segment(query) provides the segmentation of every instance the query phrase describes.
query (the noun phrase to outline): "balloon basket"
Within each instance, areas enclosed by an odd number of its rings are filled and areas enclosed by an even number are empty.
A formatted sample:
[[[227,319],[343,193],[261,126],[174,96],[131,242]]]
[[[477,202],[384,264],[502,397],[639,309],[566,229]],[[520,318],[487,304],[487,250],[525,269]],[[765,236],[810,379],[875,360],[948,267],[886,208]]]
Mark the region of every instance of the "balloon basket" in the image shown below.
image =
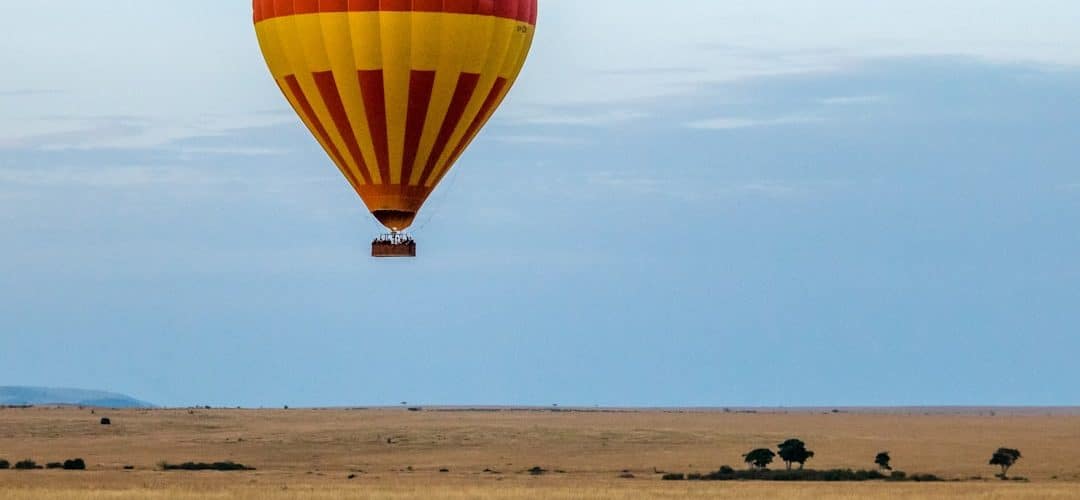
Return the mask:
[[[372,243],[372,256],[376,258],[413,258],[417,256],[417,244],[410,236],[399,233],[393,233],[378,237]]]

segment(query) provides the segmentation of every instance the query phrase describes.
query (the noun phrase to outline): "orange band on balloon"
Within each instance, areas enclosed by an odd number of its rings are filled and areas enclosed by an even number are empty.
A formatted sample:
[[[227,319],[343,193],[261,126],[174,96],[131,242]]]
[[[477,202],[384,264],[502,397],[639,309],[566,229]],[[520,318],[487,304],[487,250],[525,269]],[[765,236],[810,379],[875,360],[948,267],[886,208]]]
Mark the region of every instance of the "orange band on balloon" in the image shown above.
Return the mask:
[[[272,18],[303,14],[345,12],[425,12],[467,14],[491,16],[515,20],[535,25],[537,20],[536,0],[254,0],[254,19],[256,23]]]

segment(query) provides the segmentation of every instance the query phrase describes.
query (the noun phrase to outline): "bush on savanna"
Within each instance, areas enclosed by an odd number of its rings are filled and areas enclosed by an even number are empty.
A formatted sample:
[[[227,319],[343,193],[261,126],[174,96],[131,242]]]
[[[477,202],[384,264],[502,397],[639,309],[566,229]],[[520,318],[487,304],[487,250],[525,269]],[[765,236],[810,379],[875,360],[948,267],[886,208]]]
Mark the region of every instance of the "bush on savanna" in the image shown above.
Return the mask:
[[[785,463],[788,470],[792,470],[792,463],[799,463],[799,469],[803,469],[806,461],[815,456],[814,452],[807,449],[805,444],[802,440],[795,438],[791,438],[778,445],[778,450],[777,454]]]
[[[51,462],[46,464],[46,469],[61,469],[63,466],[63,464],[59,462]]]
[[[686,475],[679,473],[669,473],[664,476],[665,480],[734,481],[795,481],[818,482],[856,482],[881,480],[898,481],[916,481],[920,482],[935,481],[941,481],[939,477],[929,474],[917,474],[909,477],[905,473],[897,471],[887,476],[876,470],[859,470],[843,469],[821,470],[767,470],[761,469],[737,470],[725,465],[719,470],[705,474],[694,473]]]
[[[908,474],[902,471],[892,471],[890,475],[886,479],[887,481],[896,482],[939,482],[944,480],[933,474],[913,474],[909,476]],[[970,480],[981,480],[981,477],[974,477]]]
[[[206,463],[198,462],[187,462],[180,464],[171,464],[163,461],[159,464],[162,470],[168,471],[173,470],[198,471],[250,471],[255,470],[255,468],[228,461],[223,462]]]
[[[890,452],[884,451],[886,452],[881,452],[876,455],[874,462],[880,469],[885,470],[893,470],[890,464],[891,460]]]
[[[62,466],[64,470],[86,470],[86,465],[84,460],[80,458],[74,458],[76,459],[65,460]]]
[[[907,480],[915,482],[939,482],[944,480],[939,477],[932,474],[914,474]]]
[[[745,463],[758,470],[767,470],[768,467],[772,462],[776,454],[771,450],[763,448],[757,448],[743,455]]]
[[[111,425],[111,419],[103,417],[103,418],[100,419],[100,425]]]
[[[14,467],[17,470],[26,470],[41,469],[42,467],[38,465],[34,461],[29,459],[25,459],[16,463]]]
[[[995,465],[1000,467],[1002,472],[997,476],[1002,479],[1007,479],[1007,475],[1009,470],[1016,462],[1022,458],[1021,452],[1016,449],[1002,447],[998,449],[993,455],[988,465]]]
[[[5,470],[10,468],[11,466],[10,462],[4,459],[0,459],[0,470]]]

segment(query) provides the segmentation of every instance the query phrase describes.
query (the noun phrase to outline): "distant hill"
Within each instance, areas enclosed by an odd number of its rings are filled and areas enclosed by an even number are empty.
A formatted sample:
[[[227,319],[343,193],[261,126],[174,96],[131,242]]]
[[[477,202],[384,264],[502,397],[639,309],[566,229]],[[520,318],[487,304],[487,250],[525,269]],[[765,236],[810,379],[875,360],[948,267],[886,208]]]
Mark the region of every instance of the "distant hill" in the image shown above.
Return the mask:
[[[150,403],[144,402],[125,395],[100,391],[60,388],[22,387],[8,387],[0,386],[0,406],[25,405],[70,405],[109,408],[146,408],[155,406]]]

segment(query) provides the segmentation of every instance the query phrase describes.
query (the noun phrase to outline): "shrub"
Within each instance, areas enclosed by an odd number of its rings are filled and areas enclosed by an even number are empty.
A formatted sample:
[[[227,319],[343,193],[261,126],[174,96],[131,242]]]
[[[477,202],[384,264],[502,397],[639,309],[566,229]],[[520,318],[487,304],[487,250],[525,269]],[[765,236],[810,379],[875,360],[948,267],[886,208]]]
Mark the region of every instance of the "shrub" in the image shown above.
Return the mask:
[[[939,482],[944,480],[933,474],[915,474],[910,477],[909,481],[922,482]]]
[[[46,469],[59,469],[63,468],[63,464],[59,462],[51,462],[46,464]]]
[[[1004,480],[1007,479],[1007,475],[1009,470],[1016,462],[1022,458],[1022,456],[1019,450],[1010,448],[999,448],[993,455],[989,463],[991,465],[998,465],[1001,469],[1001,473],[997,476]]]
[[[918,475],[908,479],[906,475],[901,472],[894,473],[889,477],[876,470],[858,470],[844,469],[822,470],[764,470],[760,469],[736,470],[728,466],[724,466],[718,470],[704,475],[695,473],[687,474],[685,480],[724,481],[748,480],[757,481],[797,481],[820,482],[857,482],[883,480],[902,481],[906,480],[919,481],[939,481],[940,479],[932,475]],[[672,473],[663,476],[669,480],[676,480],[684,475]]]
[[[734,479],[736,473],[731,467],[724,466],[720,470],[702,475],[698,474],[695,480],[727,480]],[[759,472],[762,470],[755,470],[751,471],[746,471],[751,473],[755,472]]]
[[[881,480],[886,479],[886,476],[877,470],[856,470],[855,473],[855,481],[862,481]]]
[[[807,449],[805,444],[801,439],[791,438],[778,445],[778,454],[785,463],[788,470],[791,470],[793,463],[798,463],[800,471],[804,466],[806,461],[815,456],[814,452]]]
[[[874,462],[880,469],[887,470],[893,470],[890,464],[891,460],[890,452],[884,451],[886,452],[881,452],[876,455]]]
[[[111,419],[106,417],[104,417],[100,419],[100,425],[111,425]]]
[[[761,448],[757,448],[743,455],[745,463],[755,468],[755,469],[764,470],[771,464],[776,454],[772,450]]]
[[[548,471],[538,466],[534,466],[534,467],[530,469],[527,471],[530,475],[537,476],[542,475]]]
[[[892,471],[888,479],[895,481],[901,481],[906,480],[907,476],[906,472],[900,471]]]
[[[166,462],[160,463],[161,468],[166,471],[173,470],[198,471],[250,471],[256,469],[247,466],[229,461],[222,462],[207,463],[197,462],[187,462],[180,464],[170,464]]]
[[[86,470],[86,465],[84,460],[80,458],[76,458],[74,459],[66,460],[62,465],[63,469],[68,470]]]
[[[667,473],[662,476],[662,480],[667,481],[681,481],[686,479],[685,475],[681,473]]]
[[[0,459],[0,470],[5,470],[10,468],[11,466],[10,462],[4,459]]]
[[[34,461],[29,459],[25,459],[16,463],[14,467],[17,470],[26,470],[41,469],[42,467],[38,465]]]

